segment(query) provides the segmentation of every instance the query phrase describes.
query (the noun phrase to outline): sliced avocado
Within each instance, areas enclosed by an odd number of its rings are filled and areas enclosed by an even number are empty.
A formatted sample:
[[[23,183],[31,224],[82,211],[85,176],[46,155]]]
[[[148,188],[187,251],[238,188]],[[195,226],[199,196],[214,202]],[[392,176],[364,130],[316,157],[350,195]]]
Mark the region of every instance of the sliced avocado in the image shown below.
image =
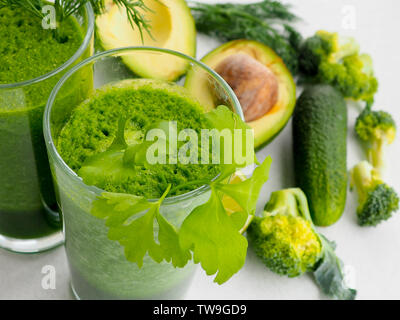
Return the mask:
[[[143,0],[149,10],[142,10],[143,15],[150,24],[150,28],[151,36],[143,30],[143,43],[138,27],[132,28],[126,14],[126,10],[112,2],[107,1],[106,12],[96,18],[97,34],[104,49],[108,50],[122,47],[133,46],[152,46],[174,50],[190,56],[195,56],[196,50],[196,31],[194,21],[189,8],[184,0]],[[188,65],[186,61],[180,58],[175,58],[171,55],[145,52],[136,52],[138,53],[122,56],[124,63],[135,73],[142,77],[156,79],[173,81],[185,72]]]
[[[263,115],[254,120],[249,121],[248,124],[254,129],[255,139],[255,147],[259,148],[273,140],[277,135],[285,126],[292,114],[295,106],[296,98],[296,87],[292,76],[281,58],[270,48],[256,41],[244,40],[234,40],[219,47],[207,54],[201,61],[213,69],[219,70],[219,66],[228,58],[234,55],[245,54],[256,60],[271,71],[274,75],[278,83],[278,96],[273,106]],[[212,90],[209,90],[210,81],[194,72],[189,71],[187,75],[185,85],[200,102],[206,111],[215,108],[220,102],[211,94]],[[243,72],[237,75],[232,75],[234,79],[242,76]],[[230,83],[237,95],[239,91]]]

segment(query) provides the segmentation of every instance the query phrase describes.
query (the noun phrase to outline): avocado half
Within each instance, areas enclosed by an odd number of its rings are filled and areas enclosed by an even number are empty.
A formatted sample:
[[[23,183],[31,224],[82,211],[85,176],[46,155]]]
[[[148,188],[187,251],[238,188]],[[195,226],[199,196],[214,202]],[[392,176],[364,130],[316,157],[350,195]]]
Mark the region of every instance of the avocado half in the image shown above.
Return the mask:
[[[107,50],[130,46],[152,46],[174,50],[185,54],[194,57],[196,52],[196,32],[194,20],[188,7],[184,0],[144,0],[144,4],[150,9],[142,12],[145,18],[150,24],[151,36],[145,31],[143,31],[143,42],[138,28],[131,26],[124,8],[118,6],[112,1],[107,1],[106,6],[106,12],[96,18],[97,35],[103,48]],[[145,52],[138,52],[136,53],[122,56],[123,62],[136,74],[142,77],[156,79],[173,81],[187,71],[188,62],[179,57],[175,58],[171,55]]]
[[[278,81],[278,96],[277,101],[271,109],[266,114],[255,120],[247,123],[254,129],[255,143],[255,148],[259,148],[272,141],[285,126],[290,118],[294,110],[296,99],[296,88],[295,83],[291,74],[280,57],[269,47],[259,42],[248,40],[234,40],[219,47],[209,53],[200,60],[214,70],[223,60],[232,55],[240,53],[249,55],[272,71]],[[193,72],[189,71],[186,80],[185,85],[200,102],[206,111],[214,108],[219,104],[206,87],[210,85],[204,77],[199,77]]]

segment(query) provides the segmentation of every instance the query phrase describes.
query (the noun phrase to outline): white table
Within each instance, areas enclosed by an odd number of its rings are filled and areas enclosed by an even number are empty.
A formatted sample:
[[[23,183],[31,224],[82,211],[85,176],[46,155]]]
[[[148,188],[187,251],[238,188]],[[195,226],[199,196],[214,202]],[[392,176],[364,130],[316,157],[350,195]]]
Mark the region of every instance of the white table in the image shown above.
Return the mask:
[[[399,85],[400,63],[400,43],[398,35],[400,28],[400,2],[396,0],[292,0],[295,10],[305,21],[298,26],[305,36],[309,36],[319,29],[339,32],[356,37],[365,52],[370,53],[374,60],[375,71],[380,83],[379,92],[376,96],[376,105],[392,113],[400,126],[400,89]],[[346,210],[339,222],[332,226],[321,230],[329,238],[336,241],[338,254],[354,271],[356,285],[359,299],[399,299],[400,271],[400,213],[388,221],[375,228],[361,228],[356,224],[355,211],[357,204],[355,194],[349,192]],[[311,276],[306,275],[298,278],[290,279],[273,274],[262,264],[250,249],[244,268],[228,282],[221,286],[213,283],[212,279],[199,270],[186,297],[190,299],[315,299],[324,298],[314,283]],[[0,249],[0,299],[68,299],[73,298],[69,285],[69,274],[63,246],[51,251],[33,255],[24,255],[14,254]],[[268,199],[270,191],[293,186],[293,173],[291,139],[291,123],[283,132],[269,145],[257,154],[261,160],[267,155],[271,155],[274,160],[269,181],[261,191],[260,210]],[[400,192],[400,166],[396,164],[400,155],[400,136],[387,152],[388,159],[386,181]],[[354,106],[349,106],[348,168],[350,168],[364,156],[354,133],[354,122],[359,110]],[[43,290],[41,284],[43,276],[42,269],[44,265],[53,265],[56,271],[56,289]],[[215,41],[199,35],[198,54],[199,58],[219,44]],[[355,29],[348,29],[355,26],[345,18],[348,13],[356,15]]]

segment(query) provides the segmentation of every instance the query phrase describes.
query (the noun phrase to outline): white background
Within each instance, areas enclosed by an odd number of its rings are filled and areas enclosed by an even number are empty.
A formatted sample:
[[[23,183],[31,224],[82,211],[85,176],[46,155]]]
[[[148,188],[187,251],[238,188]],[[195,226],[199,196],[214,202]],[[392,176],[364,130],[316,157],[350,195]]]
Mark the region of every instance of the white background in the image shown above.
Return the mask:
[[[305,37],[311,35],[317,30],[338,31],[343,34],[354,36],[361,45],[362,50],[370,54],[374,60],[375,71],[380,83],[375,105],[392,113],[396,121],[400,126],[400,88],[399,84],[400,62],[400,45],[398,33],[400,29],[400,2],[395,0],[287,0],[284,2],[293,4],[293,10],[304,20],[297,25]],[[337,253],[350,268],[351,280],[355,282],[358,293],[358,299],[399,299],[400,273],[400,213],[375,228],[362,228],[357,225],[355,214],[357,203],[355,194],[349,192],[346,208],[342,218],[335,225],[320,229],[329,239],[335,240],[338,246]],[[205,275],[203,271],[199,270],[187,295],[188,299],[324,299],[310,275],[290,279],[274,274],[267,269],[249,249],[245,267],[228,282],[221,286],[212,282],[213,278]],[[69,287],[69,274],[63,247],[61,247],[51,251],[34,255],[22,255],[10,253],[0,249],[0,299],[72,299],[72,294]],[[270,144],[257,154],[262,161],[267,155],[272,155],[273,163],[269,180],[262,190],[259,204],[260,210],[268,199],[271,191],[293,186],[293,177],[291,123],[289,123],[283,132]],[[400,193],[400,159],[400,136],[387,151],[387,166],[385,180]],[[350,168],[364,157],[363,153],[354,133],[354,121],[359,111],[357,105],[349,105],[348,167]],[[42,268],[46,265],[54,265],[56,272],[56,290],[43,290],[41,286]],[[204,54],[218,46],[219,42],[199,35],[197,58],[201,58]],[[345,14],[352,10],[356,13],[355,29],[348,29]],[[236,2],[246,3],[251,1],[241,0]]]

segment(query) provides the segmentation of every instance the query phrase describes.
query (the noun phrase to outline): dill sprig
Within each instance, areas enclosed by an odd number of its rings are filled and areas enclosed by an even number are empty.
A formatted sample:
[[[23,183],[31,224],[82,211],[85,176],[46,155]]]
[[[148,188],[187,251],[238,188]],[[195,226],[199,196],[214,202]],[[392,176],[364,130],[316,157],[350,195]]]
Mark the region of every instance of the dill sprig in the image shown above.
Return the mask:
[[[111,0],[118,6],[126,9],[127,16],[132,27],[133,28],[138,27],[143,42],[143,30],[147,32],[150,36],[150,26],[143,13],[150,10],[145,4],[143,0]],[[88,3],[90,3],[94,10],[95,14],[100,14],[104,12],[106,0],[55,0],[54,5],[56,12],[56,18],[58,23],[60,23],[79,10]],[[40,18],[44,17],[42,10],[43,6],[50,4],[44,0],[0,0],[0,8],[4,7],[21,8]]]
[[[130,0],[114,0],[114,3],[121,7],[125,7],[126,9],[127,16],[133,29],[136,24],[139,30],[142,42],[143,42],[143,29],[149,35],[151,36],[151,33],[149,21],[148,21],[141,12],[152,11],[144,4],[143,0],[139,0],[134,1]],[[159,0],[152,0],[157,1]]]
[[[3,7],[17,8],[21,8],[40,18],[41,18],[45,15],[42,12],[42,7],[44,6],[44,2],[41,0],[0,0],[0,9]]]
[[[241,39],[255,40],[265,44],[273,49],[284,61],[292,73],[296,74],[298,69],[298,49],[302,39],[301,35],[292,27],[292,23],[300,19],[290,11],[290,6],[281,3],[277,1],[267,0],[260,2],[245,4],[234,4],[230,3],[218,4],[191,3],[190,6],[196,22],[196,26],[198,31],[221,40],[226,41]]]

